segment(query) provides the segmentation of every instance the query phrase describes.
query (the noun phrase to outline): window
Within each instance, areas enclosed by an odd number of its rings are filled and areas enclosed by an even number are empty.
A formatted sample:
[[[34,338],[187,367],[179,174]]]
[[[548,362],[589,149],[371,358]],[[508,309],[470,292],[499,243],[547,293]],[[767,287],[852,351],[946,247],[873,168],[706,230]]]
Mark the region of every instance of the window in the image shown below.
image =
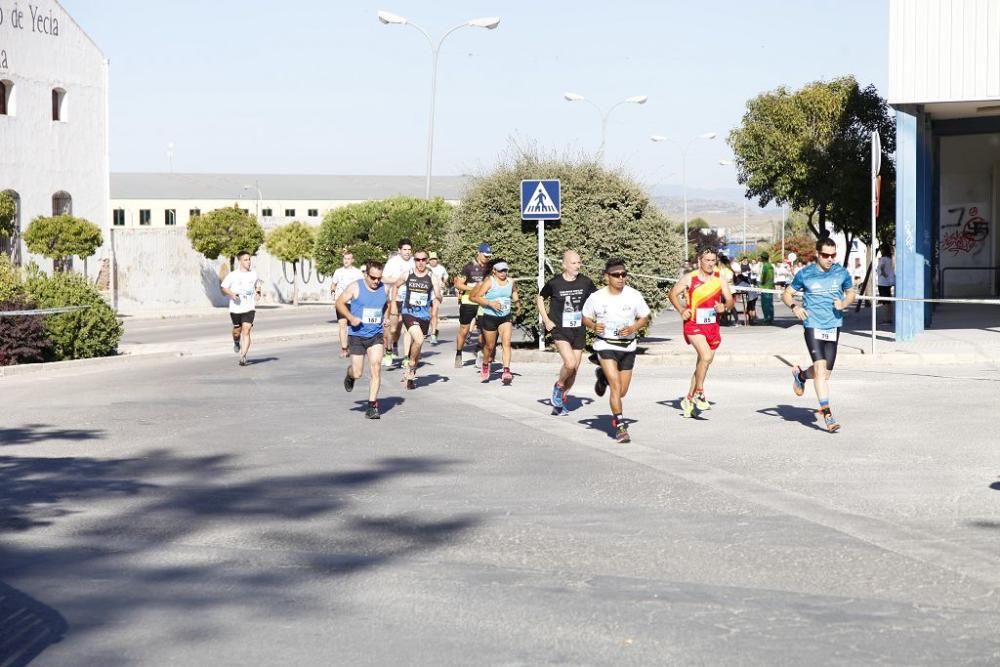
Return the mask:
[[[201,214],[200,209],[196,208],[194,208],[189,210],[189,218],[193,218],[198,216]]]
[[[246,215],[249,215],[249,209],[245,208],[241,208],[240,210]]]
[[[52,120],[56,122],[61,122],[66,120],[66,90],[59,88],[52,89]]]
[[[262,209],[262,217],[273,217],[273,213],[272,209],[268,208],[264,208],[266,209]]]
[[[166,209],[164,217],[164,224],[167,226],[176,226],[176,209]]]
[[[14,115],[13,102],[13,82],[6,80],[0,80],[0,116],[10,115]]]
[[[70,194],[64,191],[56,192],[52,197],[52,216],[63,215],[72,215],[72,198]]]
[[[149,226],[151,223],[151,209],[140,209],[139,214],[139,224],[143,226]]]
[[[285,217],[295,217],[296,212],[295,209],[285,209],[284,213]]]
[[[115,209],[113,212],[113,226],[125,226],[125,209]]]
[[[318,209],[308,209],[308,216],[311,217],[318,217]]]
[[[20,239],[20,198],[18,192],[11,190],[5,190],[5,194],[9,195],[14,201],[15,207],[13,221],[12,219],[13,233],[8,237],[0,237],[0,252],[9,254],[11,261],[15,266],[19,266],[21,262],[20,250],[21,246]]]

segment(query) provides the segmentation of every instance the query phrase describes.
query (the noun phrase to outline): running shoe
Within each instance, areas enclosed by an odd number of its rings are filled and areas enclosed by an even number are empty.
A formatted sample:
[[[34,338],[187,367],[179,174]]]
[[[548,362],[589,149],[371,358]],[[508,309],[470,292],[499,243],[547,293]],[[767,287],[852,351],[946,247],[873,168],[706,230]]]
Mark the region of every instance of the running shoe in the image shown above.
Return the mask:
[[[483,354],[481,350],[477,350],[476,357],[476,365],[479,366],[483,365],[484,361],[484,359]]]
[[[513,376],[509,368],[504,368],[501,377],[502,384],[508,386],[513,382]]]
[[[463,357],[461,353],[457,353],[455,356],[454,365],[455,368],[462,368],[464,364]]]
[[[240,340],[234,339],[233,343],[234,347],[234,353],[238,354],[241,350]]]
[[[343,384],[346,391],[349,392],[353,391],[356,379],[352,376],[351,369],[349,366],[345,375]]]
[[[695,406],[694,402],[686,397],[681,400],[680,406],[681,404],[682,413],[684,417],[693,418],[695,413]]]
[[[803,396],[805,388],[805,383],[800,379],[801,369],[798,365],[793,370],[793,390],[796,396]]]
[[[563,392],[561,388],[557,385],[554,385],[552,390],[551,399],[551,404],[554,409],[559,409],[564,407]]]
[[[564,405],[561,409],[558,410],[557,415],[558,416],[567,416],[570,414],[570,410]]]
[[[482,381],[485,382],[489,380],[490,374],[490,368],[489,364],[482,364],[480,367],[480,376]]]
[[[599,367],[595,370],[596,380],[594,388],[597,396],[601,397],[605,394],[607,387],[607,380],[602,368]]]
[[[411,377],[406,380],[406,386],[407,390],[412,390],[416,389],[416,386],[415,377]]]
[[[377,404],[369,406],[365,414],[365,418],[368,419],[376,420],[380,419],[380,413]]]
[[[629,443],[631,439],[627,429],[627,425],[623,423],[617,425],[616,431],[615,438],[618,443]]]
[[[819,411],[824,421],[827,430],[832,433],[838,431],[840,427],[839,423],[835,419],[829,409]]]
[[[430,344],[433,346],[437,346],[438,344],[438,339],[436,334],[430,334],[429,339]]]
[[[383,367],[388,368],[392,368],[394,361],[393,355],[390,351],[384,354],[382,362]]]
[[[239,362],[239,366],[243,367],[248,365],[246,356],[241,356]]]
[[[695,408],[699,411],[706,411],[711,409],[711,404],[707,400],[704,393],[700,393],[694,396],[694,404]]]

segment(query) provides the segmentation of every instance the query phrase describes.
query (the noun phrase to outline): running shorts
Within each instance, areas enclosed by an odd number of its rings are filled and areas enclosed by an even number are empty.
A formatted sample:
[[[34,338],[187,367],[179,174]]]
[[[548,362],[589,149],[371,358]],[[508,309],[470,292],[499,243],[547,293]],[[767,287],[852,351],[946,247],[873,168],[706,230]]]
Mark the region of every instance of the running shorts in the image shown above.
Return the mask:
[[[477,304],[460,304],[459,319],[460,326],[466,326],[470,325],[477,315],[479,307]]]
[[[499,317],[484,314],[482,315],[479,323],[482,329],[483,330],[493,332],[499,329],[500,325],[512,322],[512,315],[509,314],[505,316]]]
[[[370,337],[349,336],[348,341],[348,345],[350,354],[356,356],[365,356],[369,348],[384,345],[384,336],[381,332]]]
[[[407,330],[414,326],[418,326],[425,337],[428,333],[430,325],[430,319],[421,319],[411,315],[404,314],[402,317],[403,327]]]
[[[833,371],[836,360],[840,333],[840,328],[835,329],[836,333],[834,340],[823,340],[817,337],[817,330],[813,328],[805,328],[804,333],[805,341],[811,358],[814,363],[825,359],[827,370]]]
[[[690,320],[683,323],[683,333],[685,341],[691,345],[690,337],[696,335],[701,335],[705,337],[711,350],[715,350],[721,345],[721,339],[720,326],[718,323],[712,324],[698,324]]]
[[[616,360],[619,371],[631,371],[634,366],[636,355],[636,351],[630,351],[605,349],[597,351],[598,359],[603,359]]]
[[[893,286],[888,286],[878,285],[878,295],[881,297],[892,297],[892,292]]]
[[[586,329],[583,327],[567,327],[556,326],[550,331],[553,341],[563,341],[569,343],[572,350],[583,350],[586,345]]]
[[[255,317],[255,310],[242,313],[230,313],[231,320],[234,327],[238,327],[245,323],[253,325]]]

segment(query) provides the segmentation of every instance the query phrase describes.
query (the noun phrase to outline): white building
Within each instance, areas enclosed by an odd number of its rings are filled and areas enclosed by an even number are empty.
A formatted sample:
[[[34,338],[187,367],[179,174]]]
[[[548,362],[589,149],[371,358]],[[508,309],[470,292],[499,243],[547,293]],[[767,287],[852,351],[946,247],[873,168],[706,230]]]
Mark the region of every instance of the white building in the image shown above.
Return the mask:
[[[68,213],[97,223],[107,235],[109,214],[108,79],[109,63],[97,46],[55,0],[35,0],[21,3],[7,2],[0,5],[0,188],[12,195],[17,203],[16,239],[3,242],[5,251],[11,251],[15,261],[35,260],[42,267],[51,268],[51,261],[27,255],[19,234],[34,217]],[[98,262],[91,262],[93,272]]]

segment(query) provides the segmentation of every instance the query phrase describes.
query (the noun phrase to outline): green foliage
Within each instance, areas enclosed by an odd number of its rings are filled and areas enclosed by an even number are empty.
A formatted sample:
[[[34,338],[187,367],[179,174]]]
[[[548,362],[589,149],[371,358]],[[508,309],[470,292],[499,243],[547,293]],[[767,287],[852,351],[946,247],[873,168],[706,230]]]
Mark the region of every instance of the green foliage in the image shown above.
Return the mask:
[[[123,327],[110,307],[104,302],[99,291],[81,275],[58,273],[50,276],[33,269],[27,276],[25,291],[36,308],[48,308],[86,305],[91,307],[84,310],[48,316],[45,320],[45,330],[52,343],[50,358],[57,360],[110,356],[116,354],[118,343],[123,333]]]
[[[557,178],[561,180],[562,220],[557,223],[546,223],[546,254],[552,266],[545,279],[561,271],[561,256],[565,249],[577,250],[583,261],[583,272],[601,286],[604,261],[613,255],[625,258],[631,274],[629,284],[642,292],[654,313],[666,305],[666,293],[654,279],[641,278],[634,274],[676,276],[681,264],[682,240],[638,183],[621,173],[608,171],[594,161],[560,159],[521,152],[516,158],[503,158],[493,171],[477,179],[455,212],[447,228],[442,259],[454,276],[474,257],[479,242],[492,244],[494,257],[510,261],[513,277],[525,279],[517,283],[522,306],[514,321],[538,338],[538,316],[535,304],[537,293],[537,223],[523,223],[520,218],[520,180],[536,178]]]
[[[213,260],[223,256],[231,261],[239,252],[244,251],[255,254],[264,242],[264,230],[255,217],[235,206],[230,208],[218,209],[195,217],[190,220],[187,229],[187,235],[193,248],[208,259]]]
[[[13,223],[16,215],[16,203],[13,197],[8,193],[4,191],[0,193],[0,236],[4,237],[8,237],[12,235],[14,231]]]
[[[347,249],[351,251],[355,259],[355,266],[359,267],[373,260],[385,263],[388,254],[380,248],[366,241],[359,241],[351,244]],[[342,266],[338,262],[337,267]]]
[[[97,225],[84,219],[66,215],[59,215],[50,217],[38,216],[30,223],[24,234],[24,240],[28,248],[32,253],[56,260],[62,260],[75,255],[84,258],[93,255],[103,242],[101,230]]]
[[[42,362],[51,352],[52,344],[47,335],[44,316],[11,316],[9,317],[0,317],[0,366]],[[7,311],[31,309],[33,304],[22,296],[16,296],[10,299],[0,299],[0,311]]]
[[[796,257],[805,261],[810,261],[815,255],[815,237],[807,233],[788,236],[785,239],[785,254],[794,253]],[[759,244],[756,249],[756,256],[759,256],[760,252],[767,251],[772,262],[776,262],[781,260],[781,242],[779,240],[772,244]]]
[[[452,214],[452,207],[440,198],[429,200],[406,197],[395,197],[389,199],[359,203],[333,209],[326,214],[318,232],[314,255],[317,266],[323,273],[331,273],[342,265],[341,256],[346,247],[352,249],[359,265],[362,259],[359,253],[366,255],[368,259],[383,261],[396,250],[400,238],[409,238],[413,243],[414,249],[439,247],[444,235],[445,227]],[[377,253],[372,254],[372,248],[377,249]]]
[[[284,262],[296,263],[302,259],[311,259],[314,249],[316,234],[315,228],[298,221],[277,227],[267,235],[266,247],[269,253],[276,258]]]
[[[24,288],[20,270],[12,264],[9,258],[4,255],[0,255],[0,302],[13,300],[24,295]]]

